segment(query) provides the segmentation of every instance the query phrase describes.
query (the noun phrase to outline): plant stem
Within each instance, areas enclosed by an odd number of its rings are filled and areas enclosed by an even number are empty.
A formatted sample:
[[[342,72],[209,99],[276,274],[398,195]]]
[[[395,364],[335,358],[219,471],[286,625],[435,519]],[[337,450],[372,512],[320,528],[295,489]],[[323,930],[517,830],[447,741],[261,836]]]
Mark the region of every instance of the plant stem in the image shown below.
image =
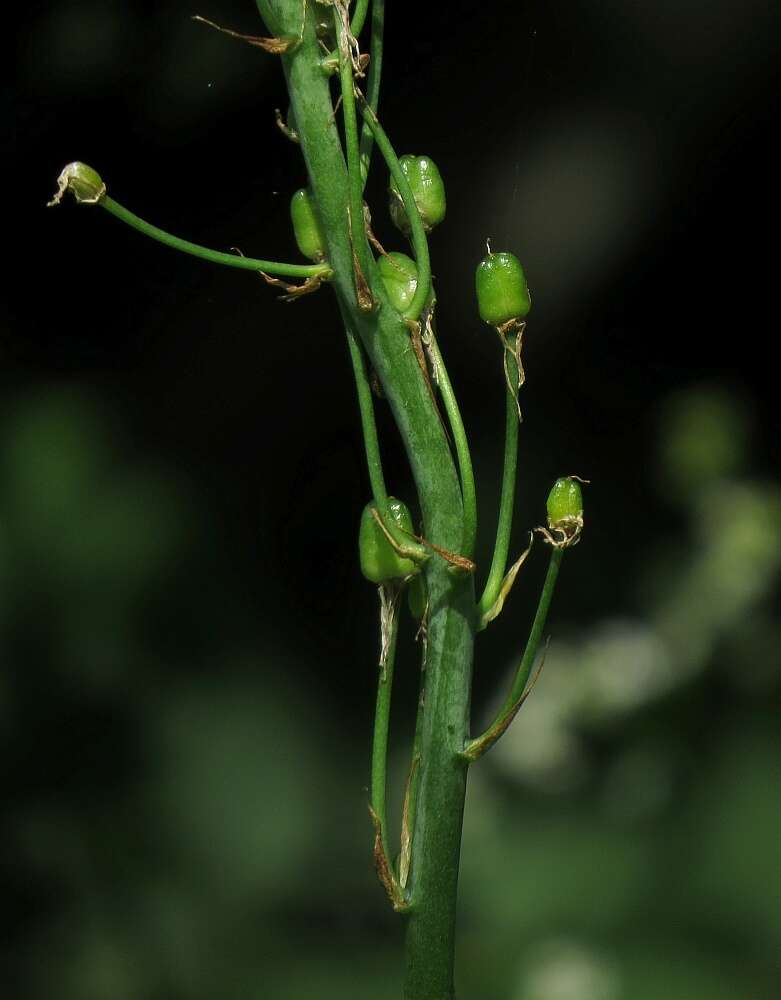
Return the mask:
[[[416,712],[416,718],[406,796],[406,811],[407,835],[410,836],[415,827],[419,782],[421,751],[421,737],[425,699],[427,646],[427,640],[424,636],[421,659],[418,698]],[[402,879],[402,888],[405,888],[407,879]],[[423,628],[428,628],[425,619],[422,624]]]
[[[500,591],[506,567],[511,535],[516,484],[519,426],[517,403],[515,397],[508,386],[506,386],[506,412],[504,462],[500,504],[495,545],[490,569],[483,593],[478,604],[478,621],[494,604]],[[517,363],[509,350],[506,355],[507,377],[511,385],[516,383],[518,375]]]
[[[539,600],[537,609],[524,653],[508,694],[491,723],[482,734],[466,743],[463,755],[467,761],[474,761],[487,751],[505,732],[523,702],[527,684],[537,656],[564,551],[564,547],[554,547],[551,552],[548,569]]]
[[[172,248],[214,263],[245,270],[262,271],[275,276],[296,278],[323,277],[330,274],[330,267],[326,263],[303,265],[276,262],[245,257],[238,254],[231,254],[213,250],[179,238],[141,219],[106,194],[98,203],[114,216],[143,234],[159,242]]]
[[[341,20],[338,8],[334,6],[334,21],[339,43],[339,71],[342,103],[349,192],[350,228],[353,250],[356,259],[363,272],[367,269],[369,252],[366,236],[363,207],[363,184],[361,172],[353,71],[345,27]]]
[[[457,552],[463,537],[463,505],[458,477],[449,445],[415,354],[409,350],[409,333],[403,318],[390,306],[376,265],[370,260],[365,276],[381,308],[366,314],[358,310],[354,290],[352,246],[347,222],[349,198],[347,170],[335,123],[327,76],[322,71],[314,20],[314,4],[308,4],[301,44],[281,57],[311,187],[317,204],[334,274],[331,285],[352,329],[361,340],[394,415],[415,480],[427,539],[447,551]],[[444,559],[432,555],[424,568],[430,604],[425,705],[421,722],[419,779],[409,890],[410,911],[406,939],[407,969],[404,989],[407,1000],[446,1000],[452,997],[457,883],[467,765],[460,755],[467,739],[475,609],[472,574],[453,573]],[[301,0],[257,0],[262,16],[275,35],[296,35],[301,19]],[[419,259],[419,290],[430,282],[430,266],[421,225],[425,258]],[[417,215],[413,200],[407,211],[412,222]],[[411,194],[402,173],[400,191]],[[425,288],[421,308],[429,294]]]
[[[465,429],[456,397],[451,384],[444,361],[435,336],[432,334],[428,345],[434,359],[434,366],[437,372],[438,385],[453,436],[459,469],[464,508],[464,535],[460,552],[468,558],[473,558],[477,531],[477,508],[476,493],[471,456]]]
[[[364,121],[368,126],[397,186],[407,214],[411,230],[410,237],[417,267],[417,286],[412,300],[404,316],[409,319],[417,320],[428,302],[431,288],[431,268],[426,234],[414,196],[391,143],[375,114],[364,98],[359,97]]]
[[[370,793],[371,805],[381,824],[383,849],[389,864],[392,857],[389,850],[386,802],[386,784],[389,722],[398,630],[401,590],[397,587],[390,587],[383,593],[380,587],[382,648],[379,664],[378,679],[372,747]]]
[[[368,10],[369,0],[356,0],[355,7],[350,25],[351,33],[356,37],[359,35],[364,25]]]
[[[459,603],[454,602],[450,614],[434,611],[430,623],[424,701],[420,718],[418,783],[416,793],[409,892],[411,908],[406,937],[405,1000],[451,1000],[455,996],[453,972],[458,874],[467,766],[455,741],[464,730],[463,711],[468,710],[469,692],[465,688],[464,656],[471,656],[471,633],[458,626]],[[434,609],[441,598],[439,594],[432,594]]]
[[[387,509],[387,495],[383,472],[375,419],[372,392],[366,370],[362,347],[347,322],[345,328],[357,392],[370,484],[374,501],[378,511],[383,512]]]
[[[510,690],[498,714],[505,712],[520,698],[526,686],[539,649],[555,587],[564,551],[562,547],[552,547],[548,568],[530,633],[522,659]]]
[[[384,12],[385,0],[373,0],[372,11],[370,50],[370,60],[366,91],[366,100],[372,111],[377,114],[382,70],[384,26]],[[362,124],[360,143],[360,156],[362,176],[364,187],[368,178],[374,142],[373,133],[364,120]]]

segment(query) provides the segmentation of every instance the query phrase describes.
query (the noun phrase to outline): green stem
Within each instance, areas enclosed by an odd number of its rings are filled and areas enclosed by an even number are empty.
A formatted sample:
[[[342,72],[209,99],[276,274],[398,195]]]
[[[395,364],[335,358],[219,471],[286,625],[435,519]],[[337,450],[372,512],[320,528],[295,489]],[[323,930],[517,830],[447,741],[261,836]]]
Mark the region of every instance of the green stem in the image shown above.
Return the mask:
[[[334,20],[339,42],[339,69],[342,103],[348,178],[351,238],[354,253],[362,270],[366,271],[369,253],[366,237],[363,207],[363,184],[361,171],[353,70],[346,33],[336,6],[334,12]]]
[[[388,628],[388,633],[383,640],[384,648],[381,654],[379,666],[371,761],[371,805],[381,824],[383,850],[389,865],[391,864],[387,831],[386,791],[389,721],[397,641],[401,590],[397,587],[387,587],[385,594],[381,594],[381,616],[389,618],[382,624],[382,629]]]
[[[343,310],[345,328],[357,392],[368,472],[374,505],[382,518],[386,529],[398,546],[413,547],[422,555],[424,550],[401,532],[393,518],[385,516],[388,506],[388,499],[382,466],[381,455],[376,425],[374,404],[371,386],[367,375],[364,352],[359,341],[350,326],[349,318]]]
[[[564,551],[564,547],[554,547],[551,552],[549,564],[535,616],[524,653],[508,694],[489,726],[480,736],[469,741],[465,745],[463,755],[466,761],[474,761],[485,753],[505,732],[523,702],[526,689],[532,669],[537,657]]]
[[[383,472],[375,419],[374,406],[371,387],[368,378],[362,349],[350,325],[346,322],[345,329],[354,375],[358,399],[370,485],[374,501],[378,511],[383,512],[387,509],[387,495]]]
[[[323,277],[330,274],[330,266],[325,263],[306,265],[300,265],[256,259],[213,250],[179,238],[143,220],[108,196],[104,196],[98,203],[114,216],[143,234],[159,242],[172,248],[214,263],[245,270],[262,271],[275,276],[296,278]]]
[[[409,834],[414,831],[417,812],[417,806],[420,777],[421,742],[425,704],[427,654],[428,641],[425,634],[427,630],[428,606],[421,627],[424,631],[422,645],[418,698],[416,710],[416,717],[412,748],[407,793],[407,826]]]
[[[461,755],[467,737],[475,613],[473,574],[452,574],[445,560],[434,556],[424,565],[430,604],[425,708],[421,726],[419,780],[409,891],[410,907],[406,939],[407,969],[404,988],[407,1000],[444,1000],[452,997],[457,885],[467,767]],[[414,352],[409,350],[409,333],[403,318],[390,307],[363,314],[357,307],[354,288],[352,249],[347,223],[348,181],[344,157],[335,123],[328,79],[322,70],[315,28],[315,4],[308,4],[301,44],[281,57],[311,188],[319,210],[334,276],[330,285],[379,378],[399,430],[413,474],[422,512],[425,537],[446,551],[458,551],[463,535],[463,505],[457,472],[445,434]],[[257,0],[261,13],[277,35],[295,35],[300,22],[301,0]],[[377,300],[387,302],[378,269],[372,264],[365,275]]]
[[[483,593],[478,604],[478,621],[493,606],[499,595],[505,572],[511,536],[517,471],[519,425],[517,403],[514,395],[507,385],[506,393],[505,450],[500,504],[495,545],[490,569]],[[507,377],[512,385],[517,381],[518,373],[516,361],[509,350],[506,355],[507,365]]]
[[[467,581],[463,593],[443,591],[441,583],[428,575],[432,613],[429,624],[425,691],[418,736],[419,765],[416,773],[415,820],[412,832],[411,868],[408,886],[410,910],[406,936],[405,1000],[453,1000],[455,993],[453,976],[457,890],[467,766],[455,741],[464,730],[464,711],[468,712],[471,672],[464,668],[472,660],[472,633],[461,618],[465,610],[462,598],[472,591]]]
[[[350,29],[353,36],[357,38],[363,27],[368,12],[369,0],[357,0],[350,25]]]
[[[526,647],[520,664],[509,693],[499,713],[505,712],[513,706],[522,695],[530,676],[532,668],[537,657],[564,552],[564,547],[553,547],[551,553],[547,572]]]
[[[410,236],[417,267],[417,284],[415,293],[407,311],[403,314],[407,319],[418,320],[429,299],[431,287],[431,268],[426,234],[414,196],[391,143],[375,114],[364,97],[359,97],[364,122],[367,124],[397,186],[407,214],[411,231]]]
[[[383,55],[384,15],[385,0],[374,0],[372,7],[371,36],[370,45],[370,59],[366,91],[366,101],[373,112],[377,114],[381,81]],[[373,132],[364,120],[362,124],[360,143],[360,151],[361,169],[364,188],[368,178],[374,142]]]
[[[459,469],[464,509],[464,536],[460,552],[468,558],[473,558],[477,531],[477,506],[475,484],[471,456],[465,429],[456,397],[451,384],[444,361],[435,336],[432,333],[429,344],[437,374],[437,381],[453,437]]]
[[[363,28],[366,18],[368,12],[369,0],[358,0],[353,16],[350,22],[350,33],[353,39],[357,39]],[[338,49],[330,52],[321,60],[321,66],[328,69],[329,74],[336,71],[339,63],[339,53]],[[380,0],[381,4],[385,0]],[[377,1],[375,0],[375,8]]]

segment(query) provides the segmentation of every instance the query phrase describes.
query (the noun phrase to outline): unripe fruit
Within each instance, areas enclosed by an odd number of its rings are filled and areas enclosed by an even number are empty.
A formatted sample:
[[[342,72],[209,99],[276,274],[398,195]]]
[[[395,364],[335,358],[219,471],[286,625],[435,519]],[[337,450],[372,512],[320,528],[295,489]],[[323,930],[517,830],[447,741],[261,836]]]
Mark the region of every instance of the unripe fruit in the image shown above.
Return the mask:
[[[377,264],[387,293],[393,307],[400,312],[405,312],[412,301],[417,287],[418,273],[414,260],[405,254],[398,252],[392,252],[379,258]]]
[[[582,491],[579,483],[576,479],[569,477],[557,479],[552,488],[547,500],[547,508],[548,524],[551,529],[560,528],[578,521],[582,521],[583,513]]]
[[[412,560],[399,556],[386,536],[382,528],[377,522],[373,513],[376,508],[375,503],[369,503],[365,507],[361,518],[359,536],[359,550],[361,570],[364,576],[372,582],[380,584],[402,579],[418,572],[418,568]],[[396,498],[389,497],[385,515],[386,522],[389,518],[406,535],[413,536],[413,527],[411,515],[406,505]]]
[[[530,311],[531,301],[525,275],[519,260],[514,254],[506,252],[493,253],[489,252],[478,265],[476,272],[476,293],[480,317],[485,322],[498,327],[511,321],[524,319]]]
[[[292,197],[290,207],[291,219],[297,245],[301,253],[312,260],[318,262],[323,260],[326,254],[326,243],[313,199],[308,189],[303,188],[296,191]]]
[[[444,184],[439,170],[434,162],[427,156],[419,156],[405,155],[400,158],[399,162],[409,184],[425,230],[428,232],[444,219],[446,212],[446,198]],[[395,180],[391,177],[389,189],[390,196],[389,209],[393,221],[399,230],[408,236],[411,230],[406,210]]]

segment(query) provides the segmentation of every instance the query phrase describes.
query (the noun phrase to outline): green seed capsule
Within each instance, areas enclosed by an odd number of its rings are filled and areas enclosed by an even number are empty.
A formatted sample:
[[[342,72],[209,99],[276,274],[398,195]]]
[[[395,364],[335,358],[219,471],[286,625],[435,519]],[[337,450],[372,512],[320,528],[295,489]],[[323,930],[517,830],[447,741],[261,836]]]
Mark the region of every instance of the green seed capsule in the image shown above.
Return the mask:
[[[511,253],[504,252],[494,253],[489,252],[478,265],[476,272],[476,293],[480,318],[494,326],[500,326],[513,320],[520,320],[526,317],[531,307],[531,301],[524,271],[517,257]]]
[[[70,192],[78,204],[97,204],[106,193],[106,186],[99,174],[91,167],[79,161],[68,164],[61,172],[57,181],[58,189],[48,206],[58,205],[66,191]]]
[[[320,261],[324,259],[326,254],[326,243],[311,193],[305,187],[296,191],[292,197],[290,206],[291,218],[297,246],[302,254],[314,261]]]
[[[371,511],[377,507],[371,502],[365,507],[361,518],[359,536],[359,553],[362,573],[370,581],[379,584],[401,579],[417,572],[418,568],[412,560],[400,557],[396,552]],[[386,514],[402,531],[411,535],[413,531],[412,519],[408,508],[403,502],[389,496]]]
[[[549,527],[553,529],[562,527],[582,520],[583,514],[583,504],[580,484],[577,480],[569,477],[559,479],[554,483],[547,500],[547,511]]]
[[[398,252],[393,252],[379,258],[378,267],[390,300],[394,308],[400,312],[405,312],[412,301],[417,287],[418,270],[414,260],[405,254]]]
[[[444,184],[439,170],[434,162],[427,156],[419,156],[405,155],[400,158],[400,166],[408,181],[425,230],[428,232],[444,219],[446,212],[446,200]],[[395,180],[391,178],[389,189],[390,197],[389,208],[394,224],[407,236],[410,232],[409,220]]]

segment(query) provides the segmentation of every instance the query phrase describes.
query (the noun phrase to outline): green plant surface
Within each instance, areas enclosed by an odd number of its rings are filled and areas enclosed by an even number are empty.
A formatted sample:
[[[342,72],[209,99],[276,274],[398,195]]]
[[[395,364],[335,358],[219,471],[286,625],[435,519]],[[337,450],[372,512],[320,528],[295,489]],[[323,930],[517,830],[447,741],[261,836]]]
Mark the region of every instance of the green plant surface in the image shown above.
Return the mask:
[[[707,16],[694,4],[444,6],[269,0],[264,24],[255,5],[213,1],[206,7],[59,1],[20,9],[15,82],[6,110],[18,111],[10,204],[12,241],[0,320],[0,719],[3,733],[4,985],[31,1000],[401,1000],[668,1000],[777,1000],[781,918],[777,833],[781,820],[780,502],[774,368],[747,345],[773,326],[773,256],[761,253],[776,181],[767,112],[778,103],[773,5],[722,3]],[[391,169],[412,154],[434,158],[447,193],[447,218],[412,242],[387,213]],[[356,529],[365,503],[383,509],[389,493],[408,500],[412,523],[375,525],[396,556],[421,569],[383,604],[360,571]],[[534,301],[519,287],[488,314],[505,332],[481,320],[474,270],[488,245],[522,263]],[[291,193],[312,186],[315,172],[331,204],[330,222],[300,256],[288,210]],[[436,297],[392,299],[384,249],[424,268]],[[78,155],[105,173],[81,171],[61,210],[43,208],[59,166]],[[591,479],[580,504],[546,512],[548,487],[573,472]],[[303,129],[290,108],[285,73],[313,113]],[[451,862],[465,784],[459,866]],[[195,11],[225,25],[227,33],[190,20]],[[304,16],[318,20],[316,50]]]
[[[213,251],[175,236],[139,218],[109,196],[102,178],[92,168],[76,162],[63,169],[52,205],[68,190],[79,204],[99,206],[145,236],[206,261],[259,272],[270,284],[282,285],[287,303],[326,284],[333,291],[346,333],[358,400],[372,500],[365,508],[360,531],[361,566],[365,576],[380,587],[380,650],[368,810],[374,825],[374,858],[377,874],[394,907],[405,919],[405,1000],[449,1000],[455,996],[456,915],[462,827],[468,766],[501,738],[527,696],[564,550],[579,540],[582,514],[576,529],[551,522],[541,531],[552,548],[549,568],[525,651],[501,710],[483,735],[471,737],[470,709],[474,636],[500,613],[528,550],[506,571],[515,494],[522,336],[529,300],[522,269],[513,254],[489,255],[488,261],[515,262],[515,287],[500,303],[521,302],[510,317],[488,310],[500,336],[507,403],[505,462],[495,550],[481,600],[475,598],[477,498],[471,453],[460,408],[434,330],[435,301],[427,233],[445,218],[445,188],[441,174],[429,156],[398,155],[378,116],[384,4],[373,0],[368,63],[357,39],[371,9],[368,1],[357,4],[351,14],[346,0],[317,5],[299,0],[257,0],[268,34],[255,37],[204,22],[232,39],[250,43],[280,61],[290,100],[284,133],[299,145],[308,179],[290,203],[297,248],[314,264],[290,264]],[[421,681],[402,812],[399,859],[394,856],[386,797],[392,688],[404,588],[418,572],[417,608],[421,641]],[[421,518],[418,529],[387,492],[371,384],[372,373],[395,420],[413,479]],[[372,232],[363,196],[374,146],[390,176],[391,216],[409,238],[413,258],[387,255]],[[478,313],[486,320],[485,293],[478,271]],[[403,264],[404,290],[392,279]],[[299,287],[278,280],[304,277]],[[494,278],[487,293],[497,295]],[[452,439],[440,414],[440,401]]]

